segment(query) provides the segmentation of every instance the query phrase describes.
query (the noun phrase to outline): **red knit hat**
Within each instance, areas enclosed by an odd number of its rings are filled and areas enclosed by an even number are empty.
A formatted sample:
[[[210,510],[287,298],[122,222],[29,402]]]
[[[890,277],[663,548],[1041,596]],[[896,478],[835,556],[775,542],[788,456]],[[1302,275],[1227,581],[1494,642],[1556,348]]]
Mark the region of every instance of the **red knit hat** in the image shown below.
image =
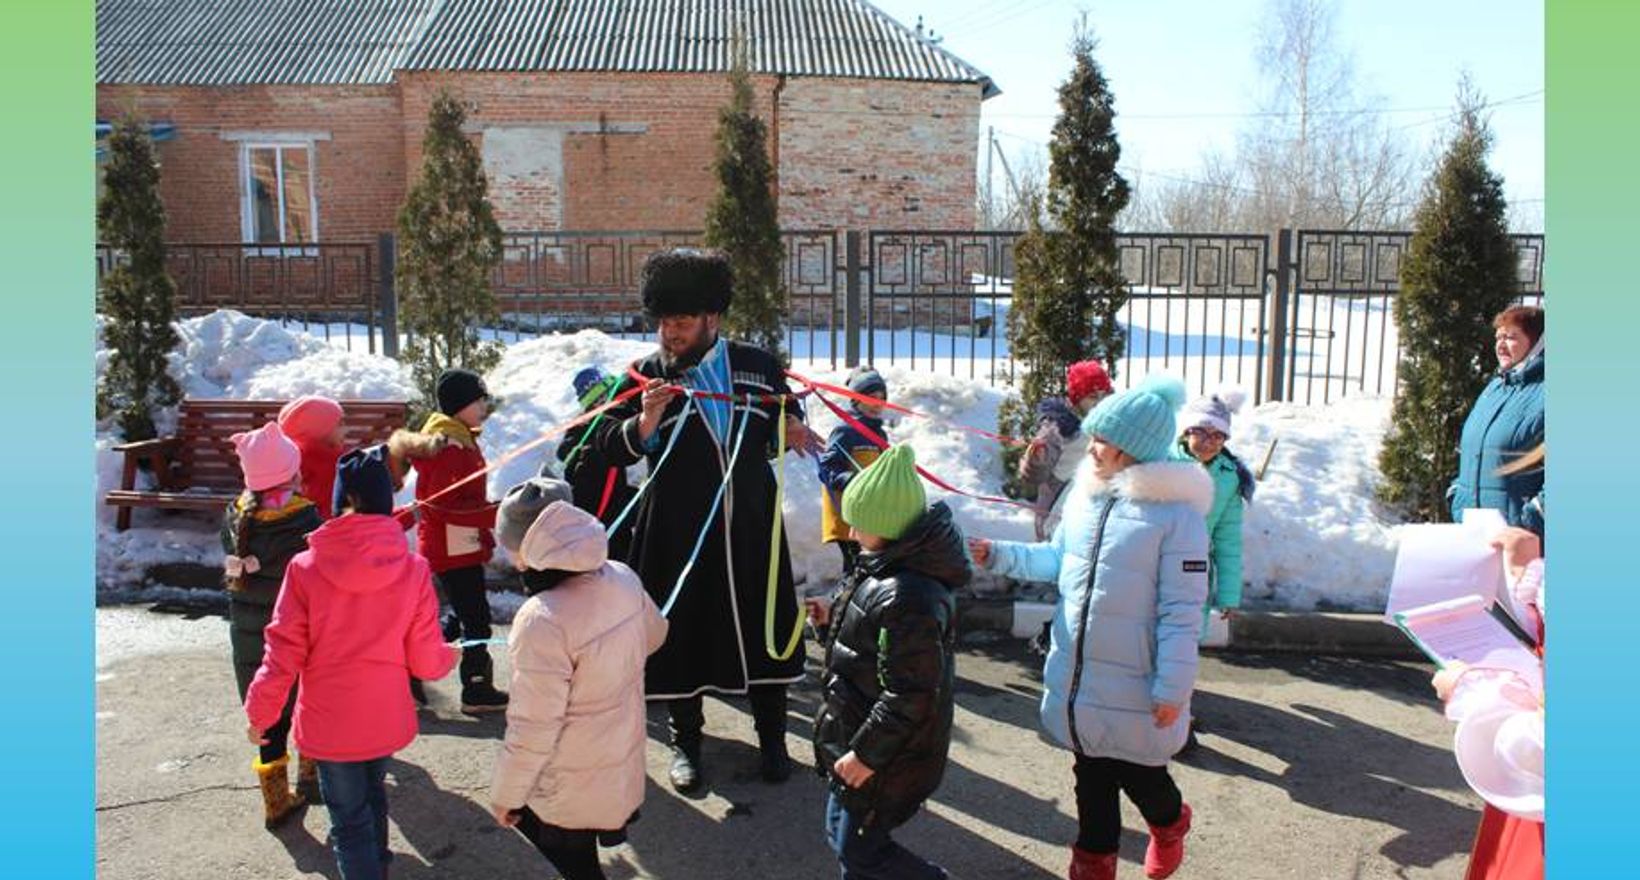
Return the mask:
[[[277,418],[278,423],[285,435],[295,440],[311,442],[321,440],[328,436],[343,419],[343,410],[340,404],[330,398],[314,395],[308,395],[290,401],[281,410]]]
[[[1099,361],[1089,360],[1071,364],[1066,371],[1067,396],[1070,402],[1074,404],[1089,396],[1111,392],[1113,386],[1106,370]]]

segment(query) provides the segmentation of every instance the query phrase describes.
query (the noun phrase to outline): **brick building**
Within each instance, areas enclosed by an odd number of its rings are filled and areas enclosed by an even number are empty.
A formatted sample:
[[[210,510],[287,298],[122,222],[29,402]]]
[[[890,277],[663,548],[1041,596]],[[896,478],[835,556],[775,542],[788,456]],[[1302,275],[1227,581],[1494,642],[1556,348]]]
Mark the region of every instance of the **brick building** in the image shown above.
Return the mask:
[[[504,230],[699,229],[715,184],[710,168],[717,111],[726,100],[730,44],[737,30],[746,36],[759,106],[768,123],[783,227],[792,228],[972,229],[974,225],[979,105],[997,91],[987,76],[860,0],[209,0],[99,0],[97,11],[97,112],[102,121],[128,114],[162,127],[167,136],[159,147],[170,240],[187,242],[364,240],[389,229],[415,173],[429,103],[445,87],[464,100]]]

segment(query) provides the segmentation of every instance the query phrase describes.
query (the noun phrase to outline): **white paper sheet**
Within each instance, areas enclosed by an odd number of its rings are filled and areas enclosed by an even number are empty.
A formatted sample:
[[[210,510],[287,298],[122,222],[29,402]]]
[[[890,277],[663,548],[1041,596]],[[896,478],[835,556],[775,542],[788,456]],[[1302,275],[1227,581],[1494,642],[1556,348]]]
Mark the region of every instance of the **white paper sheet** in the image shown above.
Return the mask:
[[[1385,616],[1392,622],[1396,613],[1470,596],[1480,597],[1487,606],[1505,594],[1506,584],[1501,553],[1489,545],[1490,534],[1483,536],[1474,524],[1422,524],[1402,527]]]

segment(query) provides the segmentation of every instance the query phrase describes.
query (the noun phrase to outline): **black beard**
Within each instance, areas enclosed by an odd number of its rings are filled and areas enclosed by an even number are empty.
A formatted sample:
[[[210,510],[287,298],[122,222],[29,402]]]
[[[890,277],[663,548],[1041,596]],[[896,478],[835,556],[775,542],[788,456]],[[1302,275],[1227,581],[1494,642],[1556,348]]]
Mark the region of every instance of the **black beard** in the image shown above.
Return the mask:
[[[664,378],[672,379],[680,377],[688,369],[698,365],[716,343],[715,334],[684,353],[675,355],[662,346],[660,352]]]

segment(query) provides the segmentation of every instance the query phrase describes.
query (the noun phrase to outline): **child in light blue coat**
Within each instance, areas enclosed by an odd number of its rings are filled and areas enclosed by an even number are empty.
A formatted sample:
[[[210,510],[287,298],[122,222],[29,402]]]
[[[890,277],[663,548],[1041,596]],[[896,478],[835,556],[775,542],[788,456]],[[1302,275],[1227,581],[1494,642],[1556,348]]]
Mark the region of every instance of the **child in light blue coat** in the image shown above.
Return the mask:
[[[1203,518],[1215,495],[1212,480],[1198,463],[1168,460],[1176,435],[1176,414],[1186,395],[1183,384],[1169,377],[1152,377],[1130,390],[1103,400],[1083,421],[1082,430],[1090,437],[1089,452],[1066,495],[1064,518],[1049,541],[1031,544],[977,539],[969,543],[976,562],[994,572],[1023,580],[1058,582],[1060,599],[1052,625],[1041,709],[1042,724],[1053,741],[1074,752],[1079,831],[1069,871],[1070,880],[1111,880],[1115,875],[1121,827],[1119,794],[1126,793],[1151,827],[1145,867],[1148,878],[1171,876],[1183,858],[1183,839],[1191,826],[1191,811],[1167,770],[1170,758],[1185,744],[1198,659],[1197,642],[1207,590],[1209,544]]]

